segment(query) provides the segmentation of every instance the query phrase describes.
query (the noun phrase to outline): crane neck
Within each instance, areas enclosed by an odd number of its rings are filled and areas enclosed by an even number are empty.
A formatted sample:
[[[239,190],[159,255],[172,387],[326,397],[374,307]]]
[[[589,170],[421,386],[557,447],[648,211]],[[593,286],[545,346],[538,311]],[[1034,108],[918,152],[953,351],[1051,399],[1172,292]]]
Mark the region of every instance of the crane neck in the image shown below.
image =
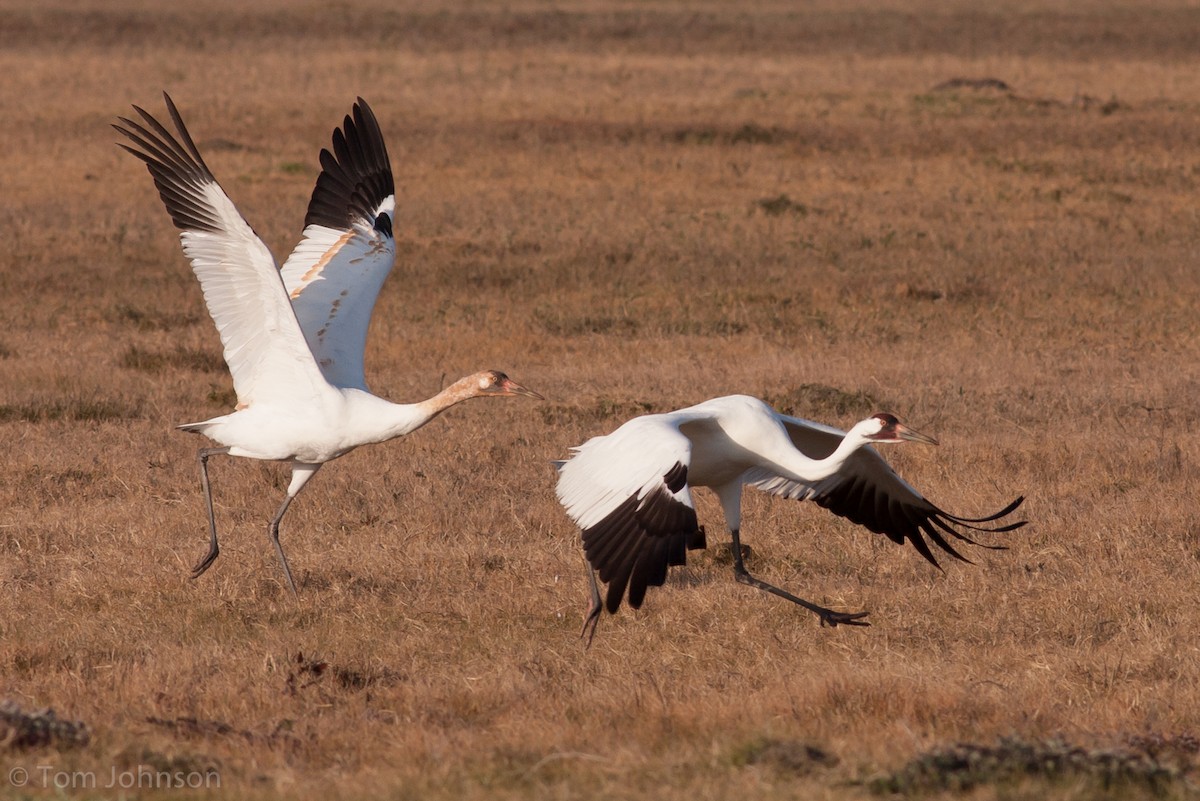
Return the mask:
[[[414,403],[398,404],[376,398],[382,405],[373,411],[374,423],[381,435],[378,441],[382,441],[411,433],[432,420],[444,411],[457,404],[480,394],[478,380],[475,376],[469,376],[457,381],[426,400]]]
[[[838,472],[846,461],[859,449],[871,443],[855,425],[844,437],[832,453],[821,459],[813,459],[796,450],[792,461],[798,462],[793,469],[797,477],[806,482],[819,481]]]
[[[427,422],[444,411],[461,402],[481,395],[478,376],[472,375],[460,379],[427,400],[414,404],[425,417],[423,422]]]

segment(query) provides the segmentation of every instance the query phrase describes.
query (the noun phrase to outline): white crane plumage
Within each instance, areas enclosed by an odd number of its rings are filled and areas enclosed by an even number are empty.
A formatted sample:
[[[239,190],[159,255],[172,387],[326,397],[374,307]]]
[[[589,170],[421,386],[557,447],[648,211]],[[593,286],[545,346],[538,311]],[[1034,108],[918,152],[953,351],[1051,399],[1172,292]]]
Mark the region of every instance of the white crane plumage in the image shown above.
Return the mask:
[[[705,547],[704,532],[698,523],[691,492],[693,487],[710,487],[719,499],[731,538],[736,580],[783,597],[817,614],[823,625],[864,625],[866,612],[842,613],[821,607],[749,575],[744,565],[740,540],[742,487],[746,484],[782,497],[814,502],[899,544],[908,539],[925,559],[938,566],[925,537],[954,557],[967,562],[942,535],[980,546],[958,528],[994,533],[1013,531],[1026,521],[986,527],[1013,512],[1024,501],[1021,496],[993,516],[966,518],[950,514],[933,505],[892,470],[869,444],[911,441],[937,444],[935,439],[908,429],[891,414],[881,413],[860,422],[846,432],[817,423],[780,414],[758,398],[738,395],[713,399],[670,413],[644,415],[628,421],[610,434],[589,439],[560,468],[556,494],[571,518],[581,529],[592,600],[581,635],[590,643],[603,607],[615,614],[626,591],[630,607],[640,608],[648,586],[662,586],[670,566],[685,565],[687,550]],[[595,573],[609,586],[603,605]]]
[[[203,574],[220,554],[206,461],[216,454],[289,462],[293,473],[284,499],[267,528],[292,593],[297,591],[279,539],[279,524],[292,500],[323,464],[361,445],[382,442],[414,431],[454,404],[471,398],[521,395],[542,398],[496,370],[466,376],[424,402],[393,404],[367,391],[362,355],[375,300],[394,260],[394,181],[383,137],[373,112],[361,97],[333,135],[332,148],[320,151],[321,172],[311,197],[300,242],[281,269],[206,166],[169,95],[163,94],[177,137],[146,111],[133,107],[145,125],[123,117],[115,128],[136,146],[119,145],[145,162],[175,226],[218,330],[238,401],[233,413],[178,427],[205,435],[222,446],[198,450],[210,537],[209,551],[192,569],[192,579]]]

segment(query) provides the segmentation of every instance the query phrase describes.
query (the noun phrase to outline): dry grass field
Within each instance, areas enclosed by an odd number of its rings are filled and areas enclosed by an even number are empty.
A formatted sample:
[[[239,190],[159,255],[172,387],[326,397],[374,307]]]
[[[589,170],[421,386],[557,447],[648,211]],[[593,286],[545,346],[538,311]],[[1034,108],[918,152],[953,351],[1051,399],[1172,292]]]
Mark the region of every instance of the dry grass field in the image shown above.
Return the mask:
[[[1184,798],[1200,793],[1200,451],[1193,436],[1200,425],[1200,10],[1184,3],[940,1],[438,3],[0,0],[0,243],[0,437],[0,699],[88,725],[86,743],[61,725],[42,738],[0,735],[0,797],[399,799],[652,798]],[[214,327],[145,168],[117,148],[110,124],[134,102],[157,114],[170,90],[216,176],[278,257],[296,243],[320,150],[359,94],[372,103],[388,139],[398,187],[398,261],[376,310],[366,362],[373,390],[395,401],[421,400],[464,373],[498,367],[549,398],[466,403],[404,440],[357,451],[326,467],[293,505],[282,534],[301,592],[291,598],[263,530],[288,481],[281,466],[220,458],[211,463],[223,555],[199,581],[186,576],[207,545],[194,438],[173,426],[223,413],[234,403]],[[829,607],[870,611],[871,628],[820,629],[814,616],[734,581],[712,495],[697,498],[711,543],[637,611],[604,617],[590,651],[576,638],[587,601],[578,535],[554,500],[552,459],[633,415],[736,392],[761,395],[788,412],[844,426],[886,409],[943,444],[886,448],[885,457],[935,502],[962,514],[990,512],[1023,493],[1028,527],[944,570],[817,507],[748,493],[743,530],[754,572]],[[144,779],[146,770],[220,778],[197,790]],[[1009,88],[942,84],[991,77]]]

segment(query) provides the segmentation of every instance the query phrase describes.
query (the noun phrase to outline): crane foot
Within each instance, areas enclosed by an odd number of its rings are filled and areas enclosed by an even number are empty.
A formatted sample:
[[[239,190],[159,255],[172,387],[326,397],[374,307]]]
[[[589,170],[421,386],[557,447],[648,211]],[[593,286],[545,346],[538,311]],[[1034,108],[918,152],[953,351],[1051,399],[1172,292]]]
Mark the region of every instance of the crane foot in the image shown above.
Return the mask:
[[[865,611],[854,613],[838,612],[826,609],[818,613],[822,627],[826,626],[835,627],[840,624],[855,626],[870,626],[869,622],[860,619],[864,617],[869,613]]]

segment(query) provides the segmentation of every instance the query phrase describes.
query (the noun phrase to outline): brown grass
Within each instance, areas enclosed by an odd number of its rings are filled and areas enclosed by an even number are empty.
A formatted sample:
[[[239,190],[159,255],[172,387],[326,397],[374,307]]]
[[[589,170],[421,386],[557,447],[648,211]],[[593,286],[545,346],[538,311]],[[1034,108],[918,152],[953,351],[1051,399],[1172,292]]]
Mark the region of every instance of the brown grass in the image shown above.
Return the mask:
[[[212,797],[311,798],[864,798],[953,743],[1065,742],[1082,749],[1139,748],[1196,736],[1200,718],[1200,473],[1197,468],[1200,136],[1199,12],[1161,3],[812,3],[633,3],[587,0],[557,4],[168,3],[2,2],[0,106],[5,112],[0,290],[8,301],[0,348],[0,426],[6,449],[0,505],[0,697],[89,725],[85,747],[0,748],[0,796],[13,767],[34,771],[24,793],[51,795],[37,766],[96,775],[98,796],[112,768],[220,772]],[[262,530],[287,481],[280,467],[225,459],[212,463],[223,556],[199,582],[185,578],[206,545],[193,439],[172,426],[221,413],[232,401],[214,329],[145,170],[116,148],[108,124],[132,102],[158,110],[160,89],[171,90],[216,175],[277,255],[295,244],[320,148],[357,94],[369,98],[388,136],[399,189],[399,261],[378,306],[367,358],[373,389],[395,400],[417,400],[472,369],[500,367],[550,400],[466,404],[404,441],[357,452],[324,469],[293,508],[283,533],[302,593],[292,600]],[[888,452],[906,477],[952,511],[985,512],[1024,492],[1031,526],[1008,538],[1012,549],[936,572],[915,555],[806,505],[749,495],[744,533],[760,575],[836,608],[871,610],[872,629],[820,630],[812,616],[735,583],[718,547],[699,555],[635,612],[604,618],[590,652],[576,638],[586,601],[578,536],[554,501],[552,459],[632,415],[733,392],[757,393],[798,413],[842,425],[886,407],[944,444]],[[1118,789],[1087,773],[1006,777],[973,785],[973,798],[1078,798],[1117,793],[1188,795],[1189,754],[1179,779]],[[955,77],[1003,79],[1012,90],[932,89]],[[706,495],[699,509],[716,543],[720,512]],[[954,793],[953,785],[919,784],[917,795]]]

